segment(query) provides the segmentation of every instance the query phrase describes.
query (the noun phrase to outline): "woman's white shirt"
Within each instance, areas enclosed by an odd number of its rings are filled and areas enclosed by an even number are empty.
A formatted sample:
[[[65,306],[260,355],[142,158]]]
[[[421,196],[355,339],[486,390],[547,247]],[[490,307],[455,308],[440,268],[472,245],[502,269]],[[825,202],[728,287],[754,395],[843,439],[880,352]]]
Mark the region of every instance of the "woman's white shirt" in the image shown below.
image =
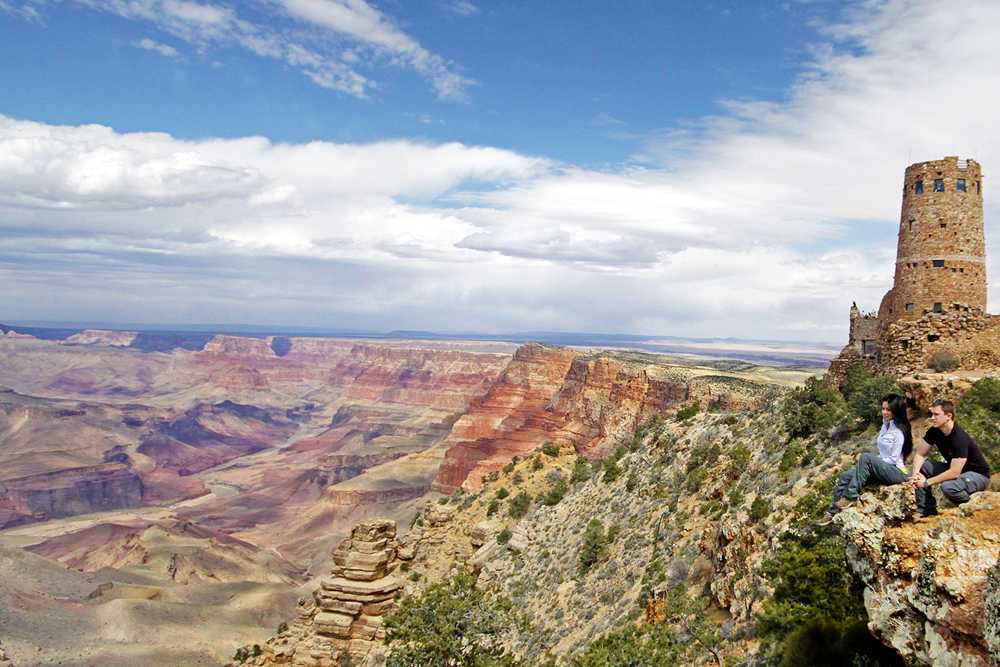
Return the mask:
[[[902,450],[904,442],[904,433],[896,426],[894,421],[883,422],[881,430],[876,439],[876,443],[879,455],[884,461],[900,468],[905,468],[902,454]]]

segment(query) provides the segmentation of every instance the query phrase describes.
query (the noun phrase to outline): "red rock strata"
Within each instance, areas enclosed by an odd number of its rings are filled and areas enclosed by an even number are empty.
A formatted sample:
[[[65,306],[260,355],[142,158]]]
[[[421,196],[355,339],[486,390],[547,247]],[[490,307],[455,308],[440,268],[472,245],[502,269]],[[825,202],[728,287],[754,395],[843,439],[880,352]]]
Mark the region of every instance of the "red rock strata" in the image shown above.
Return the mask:
[[[693,395],[692,384],[686,375],[649,362],[631,360],[624,356],[592,356],[574,350],[529,344],[519,348],[505,371],[482,400],[478,401],[457,421],[445,443],[448,449],[434,484],[435,489],[449,494],[461,486],[476,490],[486,475],[503,467],[515,456],[523,456],[547,442],[572,445],[585,455],[598,456],[595,448],[609,436],[631,434],[640,423],[652,415],[691,399]]]

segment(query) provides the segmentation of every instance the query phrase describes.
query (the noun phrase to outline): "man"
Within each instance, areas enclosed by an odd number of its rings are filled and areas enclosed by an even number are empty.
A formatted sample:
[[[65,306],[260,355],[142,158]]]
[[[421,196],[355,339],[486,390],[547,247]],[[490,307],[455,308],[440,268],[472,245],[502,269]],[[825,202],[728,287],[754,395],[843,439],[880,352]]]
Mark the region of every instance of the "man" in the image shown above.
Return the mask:
[[[951,401],[939,399],[934,401],[930,409],[930,419],[932,426],[915,448],[912,469],[913,473],[907,482],[916,489],[915,495],[919,513],[924,517],[937,514],[936,500],[930,488],[940,484],[942,493],[955,504],[967,503],[972,493],[984,490],[988,487],[990,472],[988,464],[981,450],[974,439],[955,422],[954,406]],[[945,462],[926,460],[931,445],[935,445],[944,458]]]

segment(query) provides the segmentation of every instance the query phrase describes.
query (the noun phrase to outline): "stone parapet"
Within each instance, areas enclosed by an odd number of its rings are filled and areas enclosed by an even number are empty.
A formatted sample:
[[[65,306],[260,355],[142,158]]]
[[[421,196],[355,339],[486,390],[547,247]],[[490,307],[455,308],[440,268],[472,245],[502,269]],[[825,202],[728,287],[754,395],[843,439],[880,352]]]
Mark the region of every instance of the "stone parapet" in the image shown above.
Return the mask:
[[[930,367],[935,354],[947,352],[954,355],[958,364],[955,370],[983,370],[1000,369],[1000,317],[988,314],[975,307],[958,304],[955,309],[944,313],[926,313],[917,321],[899,321],[888,325],[881,338],[880,366],[883,370],[898,375],[916,372]]]

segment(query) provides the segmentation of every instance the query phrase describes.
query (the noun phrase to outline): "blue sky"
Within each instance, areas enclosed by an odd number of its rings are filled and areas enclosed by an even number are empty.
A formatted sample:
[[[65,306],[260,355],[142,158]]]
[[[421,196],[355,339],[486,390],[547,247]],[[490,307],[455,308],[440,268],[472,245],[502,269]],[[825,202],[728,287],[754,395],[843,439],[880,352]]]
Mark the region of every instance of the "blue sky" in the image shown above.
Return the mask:
[[[102,123],[122,132],[158,130],[183,138],[262,135],[276,141],[368,142],[397,137],[491,145],[584,165],[623,162],[636,156],[645,138],[719,111],[720,98],[784,99],[817,35],[812,23],[828,16],[829,4],[752,2],[682,3],[638,2],[615,6],[604,2],[460,4],[438,1],[417,3],[385,3],[381,7],[397,26],[432,52],[449,61],[453,70],[469,80],[459,100],[444,100],[412,69],[372,64],[358,66],[374,80],[365,100],[319,87],[288,63],[260,57],[222,39],[218,48],[200,48],[150,23],[67,3],[38,7],[39,20],[26,21],[8,12],[0,24],[0,78],[6,115],[59,124]],[[275,29],[294,31],[302,26],[286,16],[244,10],[253,2],[232,5]],[[177,53],[138,48],[144,39]]]
[[[851,299],[873,308],[891,280],[902,170],[909,162],[952,154],[975,157],[988,169],[1000,156],[991,128],[1000,106],[993,73],[1000,14],[992,2],[970,2],[957,9],[919,2],[571,2],[371,2],[352,0],[0,0],[0,319],[248,323],[388,329],[589,331],[839,340]],[[987,179],[988,235],[993,228]]]

